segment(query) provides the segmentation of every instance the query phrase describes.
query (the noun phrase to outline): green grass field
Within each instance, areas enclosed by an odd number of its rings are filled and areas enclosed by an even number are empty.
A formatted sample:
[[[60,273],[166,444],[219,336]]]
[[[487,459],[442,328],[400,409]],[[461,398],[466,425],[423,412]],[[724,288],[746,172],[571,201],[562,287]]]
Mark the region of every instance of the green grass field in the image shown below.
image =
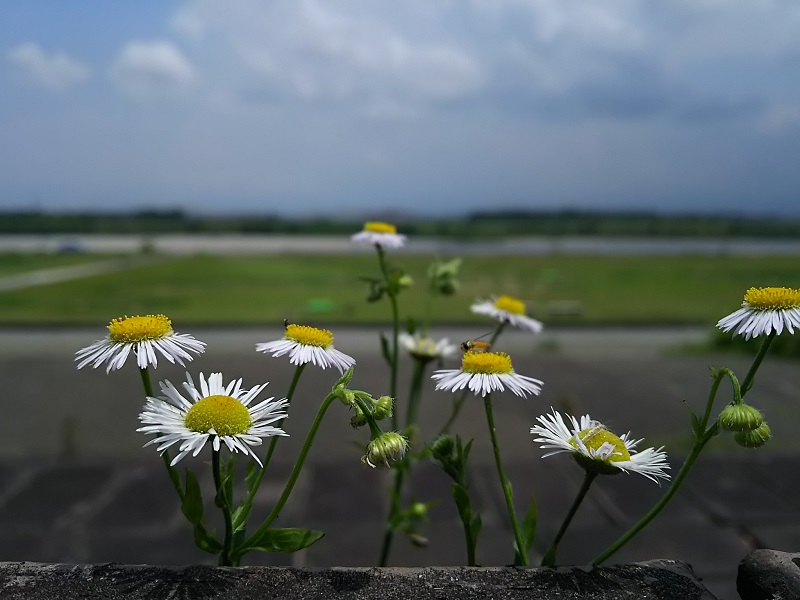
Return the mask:
[[[111,274],[0,294],[0,323],[7,325],[32,324],[101,324],[116,316],[162,312],[181,325],[211,325],[280,324],[284,318],[322,325],[329,323],[376,323],[390,320],[389,302],[366,303],[367,286],[358,277],[379,275],[375,255],[355,255],[227,257],[211,256],[173,258]],[[478,323],[487,320],[470,314],[469,306],[475,299],[503,293],[516,296],[526,301],[532,314],[550,324],[622,324],[675,323],[712,324],[740,306],[743,293],[750,286],[800,286],[800,268],[795,257],[640,257],[550,256],[540,257],[467,257],[462,267],[461,288],[456,296],[435,299],[432,306],[433,323]],[[401,296],[401,316],[421,317],[425,304],[426,269],[432,257],[401,255],[395,261],[409,272],[417,284]],[[76,257],[29,257],[26,270],[57,265]],[[0,275],[20,272],[18,268],[2,267],[14,261],[0,255]],[[553,314],[568,306],[570,315]]]
[[[41,269],[61,267],[90,262],[98,260],[96,256],[81,254],[38,254],[0,253],[0,278],[7,277]]]

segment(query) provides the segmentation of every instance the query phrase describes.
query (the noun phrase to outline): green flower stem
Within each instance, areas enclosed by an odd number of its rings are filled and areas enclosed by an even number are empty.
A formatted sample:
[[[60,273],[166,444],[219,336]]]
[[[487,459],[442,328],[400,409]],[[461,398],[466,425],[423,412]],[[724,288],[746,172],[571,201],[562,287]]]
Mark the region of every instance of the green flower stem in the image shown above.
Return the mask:
[[[385,531],[381,549],[379,566],[386,566],[393,542],[395,529],[395,521],[400,509],[401,497],[406,473],[411,467],[408,457],[406,457],[394,467],[394,482],[389,511],[387,518]],[[410,388],[406,419],[406,432],[415,427],[425,368],[428,361],[417,358],[415,362],[415,366]]]
[[[315,436],[326,412],[330,406],[337,397],[336,393],[332,392],[323,401],[312,424],[300,453],[282,493],[277,503],[266,519],[254,534],[244,541],[241,547],[248,547],[268,530],[271,524],[278,518],[292,491],[312,445]]]
[[[460,413],[469,391],[468,389],[464,389],[459,397],[453,400],[453,407],[450,416],[439,432],[438,437],[449,432],[450,429]],[[490,347],[495,343],[506,326],[507,322],[502,320],[498,325],[494,331],[492,336],[489,341]]]
[[[493,448],[496,465],[504,495],[514,536],[519,550],[518,556],[521,566],[528,566],[528,561],[525,543],[518,525],[513,502],[511,485],[505,473],[502,462],[494,421],[490,394],[486,394],[484,398],[484,403],[489,431]]]
[[[219,559],[219,566],[234,566],[231,559],[232,539],[232,530],[231,499],[228,498],[222,481],[220,463],[220,454],[219,450],[212,450],[212,469],[216,492],[215,503],[221,510],[224,518],[225,530],[223,546]]]
[[[715,375],[705,410],[702,419],[697,423],[695,431],[695,441],[679,472],[664,495],[644,517],[614,543],[592,561],[591,565],[598,565],[606,561],[655,518],[669,502],[681,486],[705,446],[720,431],[717,422],[707,429],[716,395],[721,382],[727,376],[733,375],[729,369],[720,369]],[[760,364],[762,358],[757,359]],[[748,376],[753,380],[749,372]]]
[[[421,398],[422,387],[426,366],[428,362],[426,359],[416,358],[409,394],[409,400],[407,408],[406,420],[405,429],[416,428],[417,415]]]
[[[297,365],[286,396],[287,404],[287,412],[301,375],[307,364]],[[278,439],[283,436],[273,436],[270,442],[267,453],[264,459],[261,474],[258,478],[258,484],[256,484],[255,489],[257,490],[271,460]],[[279,421],[276,425],[276,427],[281,428],[285,420],[285,418]]]
[[[769,348],[777,334],[777,332],[773,330],[764,340],[752,364],[741,385],[741,396],[743,397],[752,386],[755,375]]]
[[[148,368],[147,367],[143,368],[140,368],[140,373],[145,391],[145,395],[148,397],[155,397],[153,392],[151,380]]]
[[[474,567],[472,566],[477,566],[476,557],[476,541],[475,536],[472,530],[472,524],[463,519],[462,520],[464,532],[467,552],[467,566]]]
[[[542,560],[542,566],[554,566],[555,564],[558,545],[563,537],[579,507],[584,499],[592,483],[598,474],[597,472],[586,470],[582,484],[558,532]]]
[[[508,323],[507,321],[501,321],[496,328],[489,342],[490,346],[494,345]]]
[[[396,405],[397,387],[398,355],[399,315],[399,311],[396,291],[392,284],[385,258],[385,254],[380,245],[376,244],[377,251],[381,270],[387,287],[387,294],[390,300],[392,311],[392,323],[393,327],[391,356],[390,365],[390,395],[393,400]],[[397,431],[398,423],[395,407],[393,405],[392,418],[392,428]]]
[[[263,464],[252,486],[249,490],[242,509],[245,515],[249,515],[253,504],[254,498],[262,482],[275,449],[275,447],[280,436],[272,436]],[[306,365],[306,364],[297,365],[286,396],[287,401],[290,403],[301,375]],[[284,418],[278,422],[276,426],[280,428],[285,420]],[[244,533],[237,531],[237,535],[244,535]]]
[[[185,496],[178,471],[171,464],[171,458],[168,448],[161,453],[161,457],[173,486],[182,502]],[[153,389],[149,372],[149,368],[145,367],[139,369],[146,397],[154,397]]]
[[[400,509],[400,497],[405,478],[405,474],[407,470],[407,466],[405,460],[394,468],[395,475],[390,508],[381,549],[379,567],[386,567],[394,537],[395,529],[395,519]]]

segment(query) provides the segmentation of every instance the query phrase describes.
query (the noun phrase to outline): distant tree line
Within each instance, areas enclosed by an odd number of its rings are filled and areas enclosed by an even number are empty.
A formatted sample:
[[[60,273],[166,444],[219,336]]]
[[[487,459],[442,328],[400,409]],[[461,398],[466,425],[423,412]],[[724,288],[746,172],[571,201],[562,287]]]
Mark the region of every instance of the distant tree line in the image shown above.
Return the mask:
[[[732,237],[775,238],[800,238],[800,219],[769,217],[752,218],[699,215],[667,215],[647,213],[562,210],[558,211],[513,211],[477,212],[461,217],[447,219],[406,217],[390,219],[397,223],[403,233],[424,236],[456,237],[466,239],[518,236],[680,237],[726,238]],[[191,215],[181,210],[149,210],[129,213],[54,213],[34,211],[14,211],[0,212],[0,233],[70,234],[75,233],[219,233],[348,234],[360,230],[362,221],[327,218],[285,218],[272,215],[206,216]]]

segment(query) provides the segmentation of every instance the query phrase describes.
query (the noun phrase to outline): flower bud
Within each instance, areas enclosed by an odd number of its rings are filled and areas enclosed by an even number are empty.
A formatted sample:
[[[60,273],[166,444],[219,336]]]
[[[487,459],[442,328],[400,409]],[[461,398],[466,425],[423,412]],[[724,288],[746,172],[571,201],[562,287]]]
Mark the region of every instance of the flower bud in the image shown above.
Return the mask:
[[[742,431],[734,433],[734,440],[741,446],[749,448],[756,448],[764,445],[768,442],[772,435],[771,430],[767,423],[763,422],[760,426],[753,430],[749,431]]]
[[[351,416],[350,424],[352,428],[357,429],[367,424],[367,419],[363,412],[358,406],[359,405],[354,405],[355,411],[352,417]]]
[[[431,443],[429,448],[434,455],[441,456],[450,457],[455,449],[455,441],[453,437],[445,434],[442,435]]]
[[[760,427],[764,421],[763,416],[759,410],[749,405],[742,403],[734,403],[726,406],[720,413],[718,419],[720,427],[724,430],[734,432],[745,432],[752,431]]]
[[[367,446],[366,453],[362,458],[362,463],[366,463],[374,469],[380,462],[389,468],[390,463],[402,460],[406,452],[408,445],[408,441],[403,436],[396,432],[387,432],[372,440]]]
[[[404,274],[397,279],[397,283],[398,289],[406,289],[412,287],[414,283],[412,277],[406,274]]]
[[[339,399],[342,403],[348,406],[354,406],[355,397],[355,393],[349,389],[343,388],[338,388],[334,392]]]
[[[408,512],[409,516],[415,519],[419,519],[423,520],[427,518],[428,510],[428,504],[421,502],[414,502],[408,507]]]
[[[373,409],[373,416],[377,422],[392,416],[393,402],[393,398],[389,396],[380,396],[375,402]]]

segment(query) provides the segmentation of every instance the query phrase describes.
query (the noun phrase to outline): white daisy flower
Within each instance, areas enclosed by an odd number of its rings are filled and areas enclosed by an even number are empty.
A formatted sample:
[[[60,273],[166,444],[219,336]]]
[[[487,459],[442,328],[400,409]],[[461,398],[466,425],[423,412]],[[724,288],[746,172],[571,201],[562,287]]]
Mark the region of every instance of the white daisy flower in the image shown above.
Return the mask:
[[[461,369],[436,370],[431,377],[437,381],[436,390],[445,389],[454,392],[467,388],[475,394],[484,397],[495,390],[503,391],[506,387],[515,394],[522,397],[532,394],[538,395],[543,384],[540,380],[518,374],[513,370],[511,358],[508,354],[500,352],[485,352],[469,351],[463,355]]]
[[[418,333],[412,334],[405,332],[400,332],[398,336],[398,343],[402,347],[411,355],[422,360],[442,359],[452,356],[457,352],[458,346],[451,344],[447,338],[436,340]]]
[[[526,306],[524,302],[516,298],[502,294],[501,296],[488,300],[479,301],[471,306],[471,312],[478,314],[487,315],[502,322],[506,322],[517,328],[534,333],[540,333],[544,325],[541,322],[526,315]]]
[[[405,245],[407,237],[397,233],[397,229],[395,225],[382,222],[366,222],[362,231],[352,236],[351,241],[361,244],[377,245],[383,248],[397,249]]]
[[[585,415],[578,419],[568,415],[569,422],[565,421],[561,414],[551,408],[553,414],[543,415],[536,419],[540,424],[530,429],[531,433],[540,436],[533,440],[542,443],[541,449],[554,449],[554,451],[543,455],[543,458],[565,452],[570,453],[584,469],[601,474],[616,474],[622,472],[633,472],[638,473],[658,483],[657,478],[670,479],[665,470],[670,468],[666,455],[661,448],[651,448],[638,452],[633,449],[644,440],[631,440],[629,432],[618,437],[598,422]]]
[[[746,340],[763,334],[770,335],[774,329],[775,334],[781,334],[785,328],[793,335],[795,327],[800,329],[800,290],[789,288],[776,287],[758,288],[752,287],[745,293],[742,308],[718,321],[717,327],[726,332],[735,330],[734,334],[742,335]]]
[[[170,319],[163,314],[126,317],[113,319],[108,326],[109,335],[76,352],[76,361],[80,361],[76,368],[80,369],[90,363],[94,369],[107,362],[107,373],[123,366],[131,351],[136,355],[138,368],[144,369],[151,365],[157,367],[159,353],[171,363],[184,366],[183,360],[191,361],[194,357],[189,353],[199,354],[203,352],[206,344],[187,334],[178,334],[173,331]]]
[[[210,439],[214,451],[219,451],[223,442],[230,451],[250,455],[261,465],[261,461],[251,447],[261,445],[263,438],[288,435],[281,429],[270,424],[288,417],[285,409],[288,404],[286,399],[275,400],[271,397],[253,406],[249,406],[269,383],[265,383],[248,390],[241,387],[242,380],[238,379],[225,386],[221,373],[211,373],[207,381],[201,372],[199,379],[199,390],[195,385],[188,372],[183,386],[188,397],[183,396],[170,381],[159,382],[162,394],[159,398],[148,397],[143,411],[138,418],[145,425],[136,431],[158,435],[144,446],[158,444],[157,449],[160,454],[177,443],[179,452],[171,462],[172,467],[190,453],[195,457]]]
[[[298,324],[286,324],[284,337],[279,340],[256,344],[256,350],[260,352],[271,353],[273,357],[279,357],[289,353],[291,364],[300,365],[310,362],[324,369],[330,366],[336,367],[342,373],[356,363],[355,359],[335,349],[333,345],[334,337],[331,331]]]

